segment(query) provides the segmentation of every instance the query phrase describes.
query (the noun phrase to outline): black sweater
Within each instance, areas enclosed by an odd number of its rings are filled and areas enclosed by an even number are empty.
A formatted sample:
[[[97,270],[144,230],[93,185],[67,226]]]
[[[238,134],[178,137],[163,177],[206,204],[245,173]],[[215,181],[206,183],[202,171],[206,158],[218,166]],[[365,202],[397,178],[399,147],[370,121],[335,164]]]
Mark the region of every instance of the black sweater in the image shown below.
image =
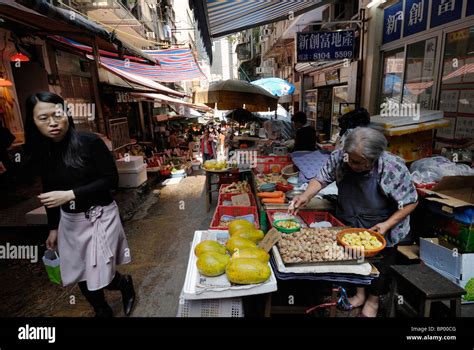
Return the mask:
[[[316,148],[316,133],[315,129],[311,126],[304,126],[297,130],[296,133],[294,151],[314,151]]]
[[[77,213],[87,211],[90,207],[99,205],[104,206],[109,204],[113,201],[111,190],[116,189],[118,185],[118,174],[114,158],[103,141],[97,135],[89,133],[78,132],[82,145],[82,156],[85,164],[82,169],[67,168],[60,155],[64,148],[64,142],[52,143],[51,148],[51,157],[45,157],[41,169],[41,174],[43,186],[43,193],[60,190],[66,191],[72,189],[76,197],[73,201],[73,207],[69,202],[62,205],[62,209],[66,212]],[[60,216],[60,207],[46,209],[47,211],[49,229],[57,229],[59,224]]]

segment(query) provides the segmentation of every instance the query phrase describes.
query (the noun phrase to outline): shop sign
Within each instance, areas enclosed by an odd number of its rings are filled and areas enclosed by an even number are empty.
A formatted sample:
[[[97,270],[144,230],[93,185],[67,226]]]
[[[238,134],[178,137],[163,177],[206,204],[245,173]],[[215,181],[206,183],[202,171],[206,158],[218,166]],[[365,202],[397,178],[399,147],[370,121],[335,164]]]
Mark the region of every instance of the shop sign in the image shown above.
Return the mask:
[[[467,5],[467,9],[466,16],[469,16],[474,15],[474,1],[470,0],[471,1],[468,1]]]
[[[405,4],[404,17],[404,30],[403,34],[405,37],[422,31],[426,30],[427,26],[428,9],[429,1],[427,0],[407,0]]]
[[[116,92],[116,94],[117,102],[120,103],[137,102],[137,100],[127,92]]]
[[[313,32],[297,33],[297,44],[296,48],[297,52],[297,63],[306,62],[338,60],[351,59],[355,57],[355,30],[341,30],[339,31],[329,31]]]
[[[384,21],[383,44],[385,44],[397,40],[401,38],[402,27],[403,15],[403,2],[399,2],[389,7],[384,10]]]
[[[453,21],[457,20],[461,18],[463,2],[462,0],[432,0],[431,19],[431,28],[433,28]]]

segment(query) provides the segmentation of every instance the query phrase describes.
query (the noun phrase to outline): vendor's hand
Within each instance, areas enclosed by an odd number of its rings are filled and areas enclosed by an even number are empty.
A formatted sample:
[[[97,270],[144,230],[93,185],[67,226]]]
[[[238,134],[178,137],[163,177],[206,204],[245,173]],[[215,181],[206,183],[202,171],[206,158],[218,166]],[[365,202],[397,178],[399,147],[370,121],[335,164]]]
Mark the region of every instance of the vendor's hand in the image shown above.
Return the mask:
[[[40,194],[38,197],[43,205],[44,205],[48,208],[52,208],[60,206],[74,199],[75,199],[75,197],[74,193],[71,189],[70,191],[53,191],[45,193]]]
[[[48,250],[55,250],[57,246],[57,244],[58,230],[50,230],[49,233],[49,235],[46,241],[46,246]]]
[[[390,226],[385,222],[383,222],[378,224],[377,224],[370,228],[370,230],[376,231],[383,235],[390,230]]]
[[[294,197],[291,204],[292,204],[288,209],[288,213],[291,215],[296,215],[300,208],[305,206],[306,205],[307,205],[310,200],[308,197],[303,194]]]

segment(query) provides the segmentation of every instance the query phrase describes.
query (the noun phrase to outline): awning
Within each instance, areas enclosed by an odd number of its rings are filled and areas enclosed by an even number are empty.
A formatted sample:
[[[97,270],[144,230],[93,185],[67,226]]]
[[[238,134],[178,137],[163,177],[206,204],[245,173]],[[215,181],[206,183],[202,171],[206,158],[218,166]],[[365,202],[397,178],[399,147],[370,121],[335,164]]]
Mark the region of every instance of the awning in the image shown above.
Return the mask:
[[[219,37],[282,20],[288,19],[290,15],[297,16],[303,13],[324,5],[334,2],[334,0],[293,0],[289,1],[273,0],[262,1],[258,0],[189,0],[190,5],[193,9],[204,41],[206,50],[210,58],[212,57],[212,49],[211,38]]]
[[[165,86],[150,79],[131,73],[117,69],[118,68],[111,67],[103,63],[101,58],[99,62],[99,66],[120,77],[121,78],[126,80],[132,83],[137,84],[152,90],[167,94],[170,94],[175,96],[182,97],[186,96],[186,94],[176,91]],[[87,59],[88,58],[92,60],[95,58],[91,55],[87,55]]]
[[[153,100],[157,100],[163,102],[171,104],[175,104],[184,106],[189,107],[195,109],[206,111],[210,111],[213,110],[209,107],[204,105],[195,104],[176,99],[165,95],[153,93],[133,93],[131,94],[137,97],[141,97]]]
[[[16,35],[29,35],[46,36],[55,34],[65,36],[79,42],[91,45],[95,42],[100,49],[118,53],[122,55],[126,53],[132,56],[141,58],[147,63],[156,64],[155,60],[151,57],[145,54],[140,50],[127,45],[118,39],[114,34],[109,32],[99,25],[87,19],[78,13],[63,9],[50,4],[45,0],[22,0],[21,4],[12,0],[0,1],[0,15],[7,25],[14,27]]]
[[[205,78],[196,62],[195,61],[190,50],[182,50],[184,54],[178,55],[174,55],[158,54],[157,51],[149,55],[153,57],[159,62],[159,66],[154,66],[132,62],[125,62],[121,60],[105,57],[101,57],[101,61],[103,64],[121,71],[130,73],[151,79],[152,80],[163,82],[178,82],[187,80],[200,79]],[[153,51],[147,51],[148,54]]]
[[[129,56],[122,57],[129,60],[126,65],[123,60],[119,59],[116,53],[100,50],[101,60],[103,63],[121,70],[128,72],[161,82],[178,82],[182,81],[206,78],[196,61],[190,49],[169,49],[165,50],[144,50],[143,52],[150,57],[155,59],[158,65],[150,65],[141,63]],[[92,48],[69,39],[57,36],[52,36],[51,39],[58,43],[72,47],[85,53],[92,53]]]

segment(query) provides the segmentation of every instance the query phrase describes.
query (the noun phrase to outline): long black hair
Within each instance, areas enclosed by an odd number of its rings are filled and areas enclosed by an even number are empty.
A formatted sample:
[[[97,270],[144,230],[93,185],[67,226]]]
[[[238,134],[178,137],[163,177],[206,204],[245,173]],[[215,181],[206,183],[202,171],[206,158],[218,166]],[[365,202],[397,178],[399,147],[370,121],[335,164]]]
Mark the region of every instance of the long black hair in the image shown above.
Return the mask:
[[[26,139],[25,148],[26,153],[35,161],[50,160],[51,156],[51,148],[54,142],[40,133],[34,121],[34,117],[33,112],[34,108],[38,102],[52,103],[56,105],[61,105],[67,115],[69,125],[64,139],[62,143],[64,146],[61,153],[61,157],[64,164],[69,167],[78,169],[84,167],[84,161],[82,155],[82,144],[79,135],[75,129],[72,116],[67,107],[63,98],[56,94],[49,92],[38,92],[27,98],[26,103],[25,138]]]

